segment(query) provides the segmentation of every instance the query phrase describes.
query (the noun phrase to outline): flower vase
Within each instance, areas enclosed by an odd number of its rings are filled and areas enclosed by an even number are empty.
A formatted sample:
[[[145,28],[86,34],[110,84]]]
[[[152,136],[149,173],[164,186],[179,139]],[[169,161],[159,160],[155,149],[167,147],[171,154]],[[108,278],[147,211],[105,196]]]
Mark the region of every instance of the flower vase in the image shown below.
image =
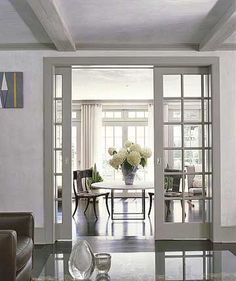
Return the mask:
[[[125,168],[123,165],[122,168],[123,180],[124,180],[126,185],[133,185],[134,180],[136,173],[138,169],[138,167],[136,166],[134,166],[130,169],[125,169]]]

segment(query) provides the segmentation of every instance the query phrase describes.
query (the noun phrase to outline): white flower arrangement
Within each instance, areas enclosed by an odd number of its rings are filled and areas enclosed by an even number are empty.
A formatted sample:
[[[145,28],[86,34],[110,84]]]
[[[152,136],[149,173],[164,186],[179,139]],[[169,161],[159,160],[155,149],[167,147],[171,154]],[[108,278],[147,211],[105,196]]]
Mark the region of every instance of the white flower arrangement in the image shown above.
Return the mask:
[[[109,155],[113,156],[112,157],[109,161],[109,163],[113,168],[118,169],[123,167],[124,168],[128,170],[134,169],[132,168],[140,166],[145,167],[147,164],[147,159],[151,157],[152,154],[151,149],[147,148],[143,148],[138,144],[133,143],[130,141],[126,141],[124,147],[118,151],[117,150],[116,148],[112,147],[111,146],[108,150]]]

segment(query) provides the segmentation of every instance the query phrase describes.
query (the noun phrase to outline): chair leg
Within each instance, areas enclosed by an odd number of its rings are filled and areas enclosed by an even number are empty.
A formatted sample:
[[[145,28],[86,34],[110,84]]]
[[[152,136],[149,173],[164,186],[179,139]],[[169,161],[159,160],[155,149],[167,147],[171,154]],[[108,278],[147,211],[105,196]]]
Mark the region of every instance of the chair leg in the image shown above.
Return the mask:
[[[105,200],[106,198],[106,205],[107,211],[110,217],[110,213],[108,205],[108,195],[107,193]]]
[[[150,214],[152,206],[152,200],[153,202],[152,198],[153,200],[153,195],[149,193],[149,196],[150,199],[149,202],[150,200],[149,205],[148,217]]]
[[[166,200],[167,214],[167,215],[171,213],[171,201],[170,200]]]
[[[86,207],[84,211],[84,215],[85,214],[88,208],[90,200],[90,198],[87,198],[87,202]]]
[[[75,198],[75,202],[76,206],[75,204],[75,209],[73,214],[72,216],[73,218],[75,214],[78,207],[78,202],[79,200],[77,196]]]
[[[94,214],[96,218],[97,219],[98,219],[96,211],[96,197],[94,197],[93,200],[93,204]]]
[[[195,207],[195,205],[191,202],[193,201],[189,200],[186,202],[188,203],[190,207]]]

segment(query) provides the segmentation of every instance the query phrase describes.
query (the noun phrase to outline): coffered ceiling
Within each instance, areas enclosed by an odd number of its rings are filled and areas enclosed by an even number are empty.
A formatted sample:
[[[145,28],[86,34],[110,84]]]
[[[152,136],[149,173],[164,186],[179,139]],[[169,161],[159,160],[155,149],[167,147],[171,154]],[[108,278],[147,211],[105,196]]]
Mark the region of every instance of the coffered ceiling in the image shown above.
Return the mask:
[[[192,49],[201,51],[216,50],[236,50],[236,0],[137,0],[91,0],[87,1],[81,0],[0,0],[0,49],[56,49],[60,51],[73,51],[81,49],[110,49],[153,50],[183,50]]]

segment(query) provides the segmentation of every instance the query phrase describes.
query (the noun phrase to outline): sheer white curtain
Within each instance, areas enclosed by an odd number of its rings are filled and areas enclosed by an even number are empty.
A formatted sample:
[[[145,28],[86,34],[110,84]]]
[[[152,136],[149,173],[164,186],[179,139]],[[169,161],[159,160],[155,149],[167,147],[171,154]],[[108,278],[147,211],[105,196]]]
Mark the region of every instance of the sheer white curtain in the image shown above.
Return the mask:
[[[148,164],[148,175],[150,179],[150,180],[154,180],[154,160],[153,162],[154,156],[154,119],[153,104],[149,104],[148,107],[148,147],[151,149],[152,153],[152,157],[149,159]]]
[[[81,168],[86,169],[91,168],[95,163],[99,165],[101,161],[102,141],[102,108],[101,104],[82,104],[81,109]]]
[[[151,149],[153,153],[154,145],[154,119],[153,121],[154,115],[153,110],[153,106],[154,105],[150,104],[148,106],[148,138],[149,144],[148,142],[148,147],[151,148]]]

